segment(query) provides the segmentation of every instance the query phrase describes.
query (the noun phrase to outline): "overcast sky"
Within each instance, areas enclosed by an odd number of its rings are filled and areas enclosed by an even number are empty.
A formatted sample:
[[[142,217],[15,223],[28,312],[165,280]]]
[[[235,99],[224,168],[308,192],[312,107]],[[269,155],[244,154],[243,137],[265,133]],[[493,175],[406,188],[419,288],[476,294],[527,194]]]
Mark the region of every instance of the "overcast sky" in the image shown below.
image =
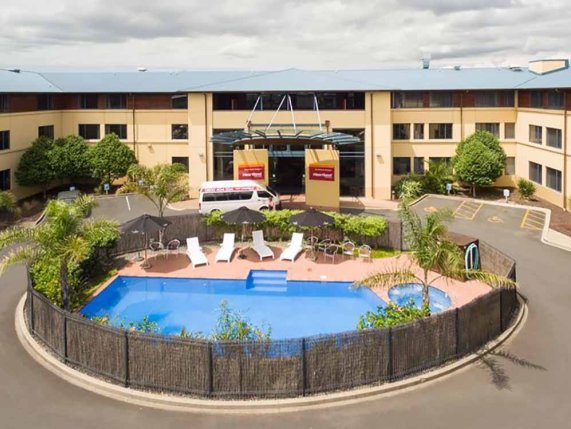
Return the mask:
[[[155,0],[3,0],[0,16],[0,66],[34,69],[64,68],[133,69],[141,65],[151,69],[277,69],[293,67],[311,69],[338,69],[406,67],[417,66],[423,53],[431,54],[433,65],[524,65],[531,59],[571,56],[571,13],[567,0]]]

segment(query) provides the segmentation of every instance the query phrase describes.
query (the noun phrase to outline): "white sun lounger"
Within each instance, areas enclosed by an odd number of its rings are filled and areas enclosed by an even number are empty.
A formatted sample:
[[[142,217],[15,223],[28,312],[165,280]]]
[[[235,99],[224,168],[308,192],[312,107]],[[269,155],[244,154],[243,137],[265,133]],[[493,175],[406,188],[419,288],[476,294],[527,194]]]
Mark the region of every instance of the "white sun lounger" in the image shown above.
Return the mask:
[[[293,262],[297,256],[303,249],[303,233],[293,233],[291,241],[289,245],[282,253],[279,260],[288,260]]]
[[[233,252],[237,249],[234,245],[235,235],[234,233],[225,233],[224,235],[222,244],[215,258],[216,262],[223,261],[230,262]]]
[[[187,248],[186,253],[192,264],[194,269],[198,265],[209,264],[207,258],[202,251],[197,237],[193,237],[191,238],[187,238]]]
[[[267,246],[264,239],[262,230],[252,231],[253,243],[252,249],[258,254],[261,261],[265,257],[270,257],[274,260],[274,254],[270,247]]]

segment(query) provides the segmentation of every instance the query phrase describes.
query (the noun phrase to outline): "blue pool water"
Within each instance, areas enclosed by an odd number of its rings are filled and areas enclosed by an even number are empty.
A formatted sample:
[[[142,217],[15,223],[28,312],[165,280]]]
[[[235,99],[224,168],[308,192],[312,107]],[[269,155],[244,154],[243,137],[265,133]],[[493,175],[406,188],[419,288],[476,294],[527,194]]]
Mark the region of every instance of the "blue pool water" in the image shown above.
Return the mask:
[[[250,322],[258,326],[271,327],[271,339],[281,339],[341,332],[355,329],[360,316],[366,312],[387,305],[375,294],[366,288],[353,289],[350,282],[286,281],[286,271],[252,270],[246,280],[195,279],[185,278],[149,278],[120,276],[80,311],[85,317],[108,316],[115,325],[124,322],[139,322],[147,315],[151,321],[158,323],[161,334],[179,334],[183,326],[189,332],[201,332],[207,335],[211,333],[216,323],[220,302],[226,300],[231,308],[244,314]]]
[[[417,283],[409,283],[395,286],[389,289],[388,294],[391,301],[400,306],[404,306],[412,299],[417,308],[421,308],[422,304],[422,285]],[[448,309],[451,305],[451,298],[443,291],[429,285],[429,294],[430,306],[429,306],[431,314],[439,313]]]

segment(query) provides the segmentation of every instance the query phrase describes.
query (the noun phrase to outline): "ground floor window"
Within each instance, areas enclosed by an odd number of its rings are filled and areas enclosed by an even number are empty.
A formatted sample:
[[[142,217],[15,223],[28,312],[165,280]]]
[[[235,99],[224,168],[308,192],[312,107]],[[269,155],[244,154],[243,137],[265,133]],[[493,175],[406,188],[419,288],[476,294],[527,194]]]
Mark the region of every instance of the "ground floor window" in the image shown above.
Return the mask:
[[[507,157],[505,162],[504,175],[515,175],[515,157]]]
[[[530,180],[539,184],[542,184],[542,165],[529,161],[529,178]]]
[[[127,125],[125,124],[106,124],[105,127],[105,134],[107,135],[112,133],[118,136],[119,139],[127,139]]]
[[[435,163],[433,164],[442,163],[449,165],[451,164],[451,158],[449,157],[430,157],[429,159],[430,163]]]
[[[476,123],[475,126],[476,131],[486,131],[498,138],[500,137],[500,124],[498,123]]]
[[[214,143],[212,144],[213,162],[213,180],[233,180],[233,149],[232,145]],[[243,131],[243,129],[213,129],[213,136],[222,133],[236,131]]]
[[[87,140],[96,140],[100,139],[100,124],[78,124],[78,135]]]
[[[365,129],[334,129],[333,131],[352,135],[360,138],[360,142],[356,144],[347,145],[339,147],[340,159],[340,196],[352,196],[356,197],[365,195],[365,152],[364,143]]]
[[[422,175],[425,171],[425,165],[424,167],[425,162],[424,161],[424,157],[415,157],[414,160],[414,174]]]
[[[174,164],[180,164],[184,166],[187,173],[189,172],[189,157],[172,157],[171,159],[171,163]]]
[[[11,172],[10,168],[5,170],[1,170],[0,173],[0,191],[9,191],[11,188]]]
[[[38,137],[46,137],[52,139],[54,139],[54,126],[52,125],[46,125],[44,126],[39,126],[38,129]]]
[[[562,175],[561,171],[548,167],[546,167],[546,186],[556,191],[561,192],[562,188]]]
[[[394,157],[393,160],[393,175],[405,175],[410,174],[411,170],[411,161],[409,157]]]

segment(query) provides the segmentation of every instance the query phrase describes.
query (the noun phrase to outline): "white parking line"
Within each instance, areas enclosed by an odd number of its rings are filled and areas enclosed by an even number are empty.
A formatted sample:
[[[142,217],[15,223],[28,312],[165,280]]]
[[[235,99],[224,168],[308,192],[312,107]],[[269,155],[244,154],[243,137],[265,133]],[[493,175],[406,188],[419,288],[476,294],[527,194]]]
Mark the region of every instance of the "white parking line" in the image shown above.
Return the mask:
[[[131,211],[131,205],[130,207],[129,197],[127,196],[125,197],[126,199],[127,206],[129,211]]]

